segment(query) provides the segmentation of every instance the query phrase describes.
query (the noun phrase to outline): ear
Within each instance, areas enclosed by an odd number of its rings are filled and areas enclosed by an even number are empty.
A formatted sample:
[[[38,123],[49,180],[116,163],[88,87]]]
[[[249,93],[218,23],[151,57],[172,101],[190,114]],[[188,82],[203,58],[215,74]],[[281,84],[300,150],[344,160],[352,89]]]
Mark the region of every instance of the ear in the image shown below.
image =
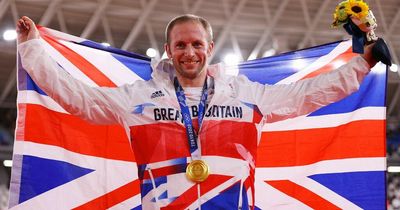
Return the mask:
[[[210,56],[211,56],[214,51],[214,43],[215,42],[211,41],[208,46],[207,55]]]
[[[165,43],[164,45],[164,49],[167,54],[168,58],[172,58],[172,55],[170,47],[168,43]]]

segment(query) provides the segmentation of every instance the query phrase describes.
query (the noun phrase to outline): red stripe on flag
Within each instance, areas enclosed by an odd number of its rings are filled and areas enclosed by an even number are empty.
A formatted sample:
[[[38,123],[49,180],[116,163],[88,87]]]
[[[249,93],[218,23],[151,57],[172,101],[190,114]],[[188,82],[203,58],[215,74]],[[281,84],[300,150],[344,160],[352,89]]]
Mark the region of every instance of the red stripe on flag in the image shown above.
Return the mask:
[[[29,104],[19,104],[19,106],[26,106],[25,124],[30,126],[25,127],[23,140],[38,143],[58,146],[77,153],[119,160],[134,161],[134,156],[130,146],[129,141],[123,128],[118,125],[109,126],[99,125],[95,125],[74,116],[49,110],[39,105]]]
[[[188,142],[185,129],[183,125],[175,123],[156,123],[130,127],[131,129],[132,142],[135,154],[137,154],[137,161],[139,165],[144,164],[161,161],[185,157],[190,157]],[[238,122],[227,120],[205,120],[201,128],[208,131],[200,134],[202,155],[219,156],[243,159],[243,155],[248,156],[247,151],[255,158],[255,154],[257,147],[257,137],[258,133],[254,124],[250,122]],[[146,141],[135,141],[135,139],[146,139]],[[243,149],[244,153],[240,154],[240,149]]]
[[[102,209],[106,209],[118,204],[130,198],[139,194],[140,193],[139,180],[135,180],[106,194],[84,204],[78,207],[74,208],[74,210],[83,210]],[[133,208],[135,206],[126,206],[127,209]]]
[[[195,184],[167,206],[160,208],[164,210],[187,209],[189,205],[190,205],[198,199],[197,187],[199,187]],[[217,175],[211,174],[204,182],[200,183],[200,194],[201,196],[214,189],[214,188],[232,178],[231,176]]]
[[[352,52],[352,48],[350,46],[349,49],[342,54],[341,54],[327,64],[322,67],[321,68],[314,71],[303,77],[302,79],[315,77],[316,76],[322,73],[325,73],[337,68],[335,65],[339,62],[344,64],[346,63],[358,54]]]
[[[43,34],[42,33],[42,38],[58,51],[74,65],[94,82],[100,86],[109,87],[116,87],[116,85],[105,75],[92,64],[80,55],[66,46],[62,44],[56,40],[47,35]]]
[[[246,179],[244,183],[243,183],[246,190],[247,192],[250,188],[251,192],[252,198],[255,198],[255,187],[253,183],[254,183],[254,174],[255,176],[254,170],[250,170],[250,176]],[[254,210],[255,206],[255,201],[256,200],[252,199],[252,203],[250,204],[251,208],[251,210]]]
[[[255,160],[257,148],[257,139],[258,133],[254,123],[250,122],[241,122],[226,120],[209,120],[202,124],[202,129],[208,131],[200,135],[201,141],[202,154],[211,156],[214,155],[219,156],[230,157],[240,159],[250,158],[248,153],[248,151]]]
[[[298,200],[304,204],[307,205],[313,209],[321,209],[321,207],[325,210],[335,210],[340,209],[335,205],[320,196],[309,190],[299,185],[288,180],[281,180],[277,181],[264,181],[268,184],[282,192]]]
[[[185,129],[183,126],[176,123],[158,123],[156,124],[151,124],[135,126],[130,127],[132,143],[134,149],[134,153],[137,154],[137,162],[139,165],[144,164],[161,161],[185,157],[190,157],[190,153],[188,145],[188,141],[186,136]],[[138,141],[145,139],[147,141]]]
[[[18,106],[18,113],[16,129],[15,137],[16,141],[25,139],[25,129],[26,125],[25,121],[26,117],[26,108],[27,104],[23,104],[19,103]]]
[[[145,170],[144,172],[143,179],[156,179],[156,178],[170,175],[180,173],[184,173],[186,168],[187,164],[183,165],[183,164],[181,165],[175,165],[163,167],[152,169],[151,172],[152,178],[150,175],[149,170]]]
[[[385,120],[362,120],[331,128],[324,128],[288,131],[264,132],[258,150],[257,167],[271,167],[292,166],[312,164],[319,161],[326,160],[349,158],[382,157],[386,157],[385,142]]]

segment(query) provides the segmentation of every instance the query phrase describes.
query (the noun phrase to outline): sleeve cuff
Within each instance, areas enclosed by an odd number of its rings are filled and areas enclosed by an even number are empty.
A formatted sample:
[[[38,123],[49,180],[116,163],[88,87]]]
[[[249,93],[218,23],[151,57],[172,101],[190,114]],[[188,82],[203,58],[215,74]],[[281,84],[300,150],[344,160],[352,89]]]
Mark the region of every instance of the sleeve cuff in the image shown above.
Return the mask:
[[[42,41],[41,39],[32,39],[27,41],[26,41],[17,45],[17,47],[18,51],[24,52],[23,51],[30,46],[35,45],[40,45]]]

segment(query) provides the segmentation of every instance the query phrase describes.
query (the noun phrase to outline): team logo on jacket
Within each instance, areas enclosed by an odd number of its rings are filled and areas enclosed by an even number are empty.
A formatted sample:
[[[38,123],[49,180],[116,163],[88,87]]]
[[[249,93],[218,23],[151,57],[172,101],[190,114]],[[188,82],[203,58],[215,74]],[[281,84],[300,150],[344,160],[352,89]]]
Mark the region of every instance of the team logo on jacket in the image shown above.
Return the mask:
[[[148,107],[155,106],[155,104],[149,103],[143,103],[145,104],[140,104],[135,106],[133,111],[130,113],[135,114],[143,114],[144,112],[145,107]]]
[[[155,97],[160,97],[165,96],[163,92],[160,90],[157,91],[152,93],[151,98],[152,99],[157,98]]]

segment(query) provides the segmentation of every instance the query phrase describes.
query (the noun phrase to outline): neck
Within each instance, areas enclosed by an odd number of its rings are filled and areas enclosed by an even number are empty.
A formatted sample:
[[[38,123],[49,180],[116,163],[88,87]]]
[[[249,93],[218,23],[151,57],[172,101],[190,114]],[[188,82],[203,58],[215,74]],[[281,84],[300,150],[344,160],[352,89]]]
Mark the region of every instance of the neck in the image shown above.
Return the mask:
[[[176,75],[180,85],[183,87],[203,87],[207,75],[206,71],[204,71],[202,72],[194,78],[190,78],[186,77],[183,76],[178,74]]]

